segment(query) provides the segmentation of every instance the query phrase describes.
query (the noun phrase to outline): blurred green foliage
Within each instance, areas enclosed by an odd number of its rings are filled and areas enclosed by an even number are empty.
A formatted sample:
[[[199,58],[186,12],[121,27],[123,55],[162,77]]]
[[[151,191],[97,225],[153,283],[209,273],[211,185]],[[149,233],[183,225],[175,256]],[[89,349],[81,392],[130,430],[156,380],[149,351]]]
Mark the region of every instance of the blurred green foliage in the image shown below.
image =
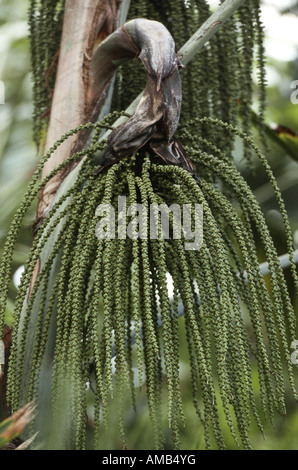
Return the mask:
[[[32,95],[30,75],[30,62],[27,17],[29,2],[25,0],[0,0],[0,78],[5,86],[5,103],[0,106],[0,256],[3,249],[3,243],[14,213],[21,199],[37,161],[37,152],[32,139]],[[280,78],[278,86],[268,86],[268,105],[266,119],[267,123],[286,126],[298,134],[298,106],[291,103],[290,96],[293,90],[290,86],[292,81],[298,78],[298,56],[295,63],[277,62],[270,58],[267,63],[278,73]],[[298,207],[297,202],[298,180],[298,164],[280,145],[270,140],[267,156],[283,194],[295,236],[296,249],[298,247]],[[252,443],[255,449],[298,449],[297,435],[298,431],[298,405],[290,402],[286,416],[276,418],[273,428],[268,422],[265,441],[256,428],[252,431]],[[273,192],[256,161],[255,175],[246,174],[247,178],[263,208],[280,254],[284,253],[285,245],[282,233],[282,220],[274,202]],[[139,449],[151,448],[152,440],[152,431],[147,410],[145,406],[145,395],[140,386],[137,404],[139,413],[128,411],[126,421],[128,429],[128,448]],[[181,364],[181,385],[185,400],[185,412],[189,426],[182,433],[182,444],[185,449],[203,448],[204,444],[203,436],[194,413],[191,393],[189,368],[186,359]],[[32,238],[31,224],[34,218],[34,207],[27,217],[26,226],[22,231],[14,256],[12,270],[13,274],[25,262]],[[111,413],[109,430],[103,438],[103,447],[110,449],[122,448],[118,436],[116,414]],[[12,279],[7,308],[7,322],[11,323],[16,288]],[[226,440],[230,449],[236,449],[235,443],[229,439],[227,432]],[[90,390],[90,409],[92,409],[92,394]],[[298,300],[295,300],[298,313]],[[241,167],[241,157],[239,163]]]
[[[0,0],[0,79],[4,84],[4,93],[5,103],[0,105],[0,217],[0,256],[2,252],[3,243],[13,216],[21,200],[36,163],[36,149],[32,139],[32,91],[30,73],[30,60],[27,19],[28,1],[6,0]],[[22,233],[14,256],[13,271],[14,273],[25,261],[31,241],[31,218],[29,214],[27,228]],[[11,302],[8,303],[7,323],[11,323],[12,303],[16,289],[12,283],[10,294]]]

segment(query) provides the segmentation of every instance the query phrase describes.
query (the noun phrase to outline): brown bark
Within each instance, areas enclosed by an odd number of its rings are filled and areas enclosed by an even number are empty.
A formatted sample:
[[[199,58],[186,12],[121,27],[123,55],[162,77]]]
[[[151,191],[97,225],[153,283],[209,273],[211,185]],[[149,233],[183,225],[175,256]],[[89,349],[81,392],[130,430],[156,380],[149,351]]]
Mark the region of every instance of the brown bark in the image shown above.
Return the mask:
[[[96,88],[96,77],[92,75],[91,62],[93,52],[97,45],[117,28],[117,21],[121,0],[66,0],[64,20],[57,73],[45,150],[46,151],[64,134],[71,129],[79,125],[95,119],[102,105],[106,90]],[[47,213],[57,190],[70,168],[69,167],[56,174],[40,193],[37,210],[35,226],[36,230]],[[80,135],[74,135],[66,140],[53,154],[43,167],[42,180],[55,168],[72,154],[77,148],[83,146],[84,136]]]

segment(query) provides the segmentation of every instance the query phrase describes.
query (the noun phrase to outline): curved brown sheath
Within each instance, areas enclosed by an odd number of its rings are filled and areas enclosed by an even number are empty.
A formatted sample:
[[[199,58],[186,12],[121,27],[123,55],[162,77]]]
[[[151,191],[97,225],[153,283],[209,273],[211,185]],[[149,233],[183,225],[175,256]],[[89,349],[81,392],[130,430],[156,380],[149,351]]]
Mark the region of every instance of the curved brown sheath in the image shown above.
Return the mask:
[[[198,182],[199,180],[196,175],[192,164],[181,143],[173,137],[179,122],[182,98],[181,83],[179,69],[182,65],[176,53],[174,40],[169,32],[160,22],[144,19],[136,19],[127,22],[104,40],[98,47],[93,56],[93,72],[95,77],[101,76],[103,81],[97,85],[103,87],[105,81],[110,80],[117,67],[128,60],[137,57],[143,62],[147,74],[145,91],[135,113],[125,122],[113,130],[108,139],[107,147],[104,153],[97,172],[128,156],[149,142],[152,150],[168,164],[177,165],[190,172]]]

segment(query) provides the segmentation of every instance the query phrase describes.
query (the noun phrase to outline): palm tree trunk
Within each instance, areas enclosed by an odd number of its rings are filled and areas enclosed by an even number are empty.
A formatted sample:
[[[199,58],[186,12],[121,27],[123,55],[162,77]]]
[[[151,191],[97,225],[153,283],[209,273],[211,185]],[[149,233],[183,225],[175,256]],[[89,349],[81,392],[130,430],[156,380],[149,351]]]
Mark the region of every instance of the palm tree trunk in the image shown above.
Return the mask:
[[[95,119],[103,104],[109,85],[103,89],[95,92],[93,78],[91,72],[91,57],[94,48],[118,27],[118,22],[121,0],[87,0],[83,2],[79,0],[66,0],[63,28],[55,87],[47,136],[45,152],[49,149],[57,139],[71,129],[90,120],[91,118]],[[70,171],[69,167],[54,176],[40,193],[35,225],[36,230],[46,214],[56,192],[66,174]],[[42,174],[42,180],[55,168],[67,158],[77,147],[82,145],[83,135],[75,135],[66,140],[54,153],[45,165]]]

